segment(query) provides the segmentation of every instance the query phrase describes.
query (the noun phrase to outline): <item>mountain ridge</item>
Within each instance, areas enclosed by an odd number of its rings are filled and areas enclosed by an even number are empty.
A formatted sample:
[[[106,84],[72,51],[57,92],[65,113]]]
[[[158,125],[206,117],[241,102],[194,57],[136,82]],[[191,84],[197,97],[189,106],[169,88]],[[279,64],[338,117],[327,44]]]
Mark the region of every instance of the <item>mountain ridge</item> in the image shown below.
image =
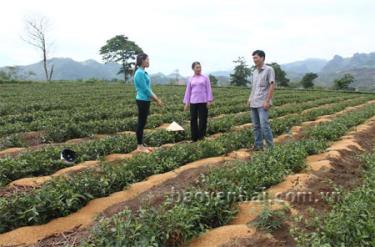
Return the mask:
[[[356,80],[353,86],[356,88],[373,88],[375,84],[375,51],[368,53],[356,53],[351,57],[343,57],[339,55],[335,55],[331,60],[316,58],[310,58],[289,63],[281,64],[281,68],[286,72],[288,78],[295,82],[299,81],[305,73],[312,72],[319,75],[315,82],[319,86],[329,87],[333,85],[333,81],[346,73],[352,73]],[[122,80],[122,75],[117,75],[121,65],[114,63],[101,63],[93,59],[88,59],[80,62],[69,58],[64,57],[62,58],[53,58],[49,60],[49,64],[54,66],[54,73],[53,80],[86,80],[94,78],[100,80]],[[30,80],[44,80],[44,73],[42,67],[42,62],[21,66],[16,66],[18,78]],[[188,78],[174,72],[166,75],[160,72],[151,75],[152,79],[157,83],[162,84],[176,83],[176,77],[179,84],[184,84]],[[222,71],[214,71],[207,73],[216,76],[219,80],[219,84],[228,84],[231,71],[220,70]],[[6,71],[9,67],[2,67],[0,70]]]

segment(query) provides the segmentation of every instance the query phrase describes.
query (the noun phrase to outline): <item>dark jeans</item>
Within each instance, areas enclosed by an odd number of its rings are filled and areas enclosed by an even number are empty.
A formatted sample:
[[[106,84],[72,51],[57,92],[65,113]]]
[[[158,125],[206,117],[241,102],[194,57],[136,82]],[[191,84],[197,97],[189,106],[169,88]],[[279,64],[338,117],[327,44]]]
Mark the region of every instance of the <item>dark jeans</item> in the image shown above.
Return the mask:
[[[137,142],[139,146],[143,144],[143,138],[144,128],[147,122],[147,118],[149,114],[150,105],[150,101],[136,100],[137,105],[138,109],[138,121],[136,131]]]
[[[195,104],[190,104],[191,125],[191,133],[192,141],[196,141],[200,139],[203,139],[206,133],[208,112],[207,103],[197,103]]]

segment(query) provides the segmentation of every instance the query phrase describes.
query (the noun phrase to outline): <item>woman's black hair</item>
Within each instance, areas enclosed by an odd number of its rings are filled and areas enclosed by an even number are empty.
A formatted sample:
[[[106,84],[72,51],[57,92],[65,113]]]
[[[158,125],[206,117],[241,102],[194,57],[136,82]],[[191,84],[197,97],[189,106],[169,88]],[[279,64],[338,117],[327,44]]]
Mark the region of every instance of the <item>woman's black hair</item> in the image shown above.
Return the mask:
[[[144,60],[146,60],[148,57],[148,55],[144,53],[141,53],[137,55],[136,60],[134,71],[134,75],[135,73],[138,68],[139,66],[140,68]]]
[[[200,62],[196,61],[192,63],[192,69],[194,69],[196,65],[201,65]]]

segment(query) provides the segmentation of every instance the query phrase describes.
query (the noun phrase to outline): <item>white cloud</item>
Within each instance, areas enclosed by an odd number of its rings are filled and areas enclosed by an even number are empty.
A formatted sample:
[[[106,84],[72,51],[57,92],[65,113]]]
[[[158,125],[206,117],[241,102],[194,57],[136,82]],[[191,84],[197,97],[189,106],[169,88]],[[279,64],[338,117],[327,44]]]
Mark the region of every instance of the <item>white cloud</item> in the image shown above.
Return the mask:
[[[230,2],[222,0],[188,0],[176,1],[168,0],[154,1],[150,0],[132,1],[108,0],[79,1],[15,0],[3,3],[0,19],[0,66],[14,64],[27,64],[39,60],[39,54],[20,39],[23,29],[24,16],[41,15],[47,16],[51,22],[51,36],[55,42],[52,56],[71,57],[77,60],[95,59],[101,60],[98,51],[106,40],[118,34],[125,34],[138,43],[151,57],[151,72],[161,71],[167,74],[178,68],[184,74],[190,73],[190,65],[193,60],[201,60],[206,71],[229,69],[233,67],[232,61],[239,56],[246,56],[250,63],[250,51],[260,48],[266,51],[268,60],[283,63],[310,57],[330,58],[335,54],[349,56],[358,51],[363,52],[375,51],[374,35],[372,31],[375,21],[373,13],[375,2],[368,0],[327,0],[303,1],[291,0],[281,1],[277,0],[259,1],[234,0]]]

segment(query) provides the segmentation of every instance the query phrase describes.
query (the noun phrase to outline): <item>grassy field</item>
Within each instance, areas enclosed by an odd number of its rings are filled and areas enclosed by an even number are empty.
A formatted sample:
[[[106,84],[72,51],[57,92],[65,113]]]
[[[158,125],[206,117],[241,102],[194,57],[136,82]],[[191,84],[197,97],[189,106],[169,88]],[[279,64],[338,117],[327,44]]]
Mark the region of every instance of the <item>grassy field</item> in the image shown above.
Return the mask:
[[[213,237],[217,243],[210,246],[328,246],[374,246],[372,204],[361,196],[373,190],[373,145],[375,141],[375,124],[367,121],[375,116],[375,94],[331,91],[277,89],[269,112],[276,145],[274,149],[257,152],[250,151],[253,141],[250,113],[246,103],[251,89],[238,87],[214,88],[214,103],[210,109],[206,140],[190,143],[189,113],[183,111],[182,101],[185,88],[181,86],[153,86],[154,90],[166,105],[162,108],[152,105],[145,135],[146,144],[157,148],[150,154],[135,153],[136,141],[134,133],[137,117],[133,85],[94,83],[30,83],[26,84],[0,84],[0,247],[39,242],[39,246],[159,246],[206,246],[203,239]],[[225,234],[215,233],[215,229],[225,232],[241,210],[238,203],[249,200],[255,195],[281,183],[289,176],[309,171],[309,157],[325,154],[337,142],[353,131],[366,131],[363,135],[355,135],[354,141],[366,147],[342,153],[340,157],[356,157],[360,151],[370,153],[358,162],[360,172],[354,174],[357,185],[340,184],[346,192],[344,200],[319,207],[320,213],[329,215],[322,225],[311,223],[300,224],[289,214],[277,224],[271,221],[272,211],[259,225],[273,230],[267,241],[251,242],[265,237],[260,228],[256,238],[233,235],[234,239],[225,239]],[[196,197],[180,202],[170,200],[172,186],[186,194],[194,195],[206,192],[215,196],[203,199]],[[60,151],[67,147],[77,151],[78,158],[72,165],[60,161]],[[173,121],[180,123],[186,131],[176,133],[165,131],[164,125]],[[354,236],[338,227],[337,222],[354,225],[359,232]],[[289,207],[299,210],[300,217],[311,205],[300,206],[290,203]],[[350,204],[350,200],[355,201],[364,209],[355,211]],[[242,197],[227,197],[234,192],[237,196],[246,193],[245,201]],[[355,129],[366,122],[370,129]],[[360,222],[353,219],[357,216],[362,217]],[[327,174],[319,173],[324,178],[330,178]],[[363,179],[362,173],[369,173]]]

